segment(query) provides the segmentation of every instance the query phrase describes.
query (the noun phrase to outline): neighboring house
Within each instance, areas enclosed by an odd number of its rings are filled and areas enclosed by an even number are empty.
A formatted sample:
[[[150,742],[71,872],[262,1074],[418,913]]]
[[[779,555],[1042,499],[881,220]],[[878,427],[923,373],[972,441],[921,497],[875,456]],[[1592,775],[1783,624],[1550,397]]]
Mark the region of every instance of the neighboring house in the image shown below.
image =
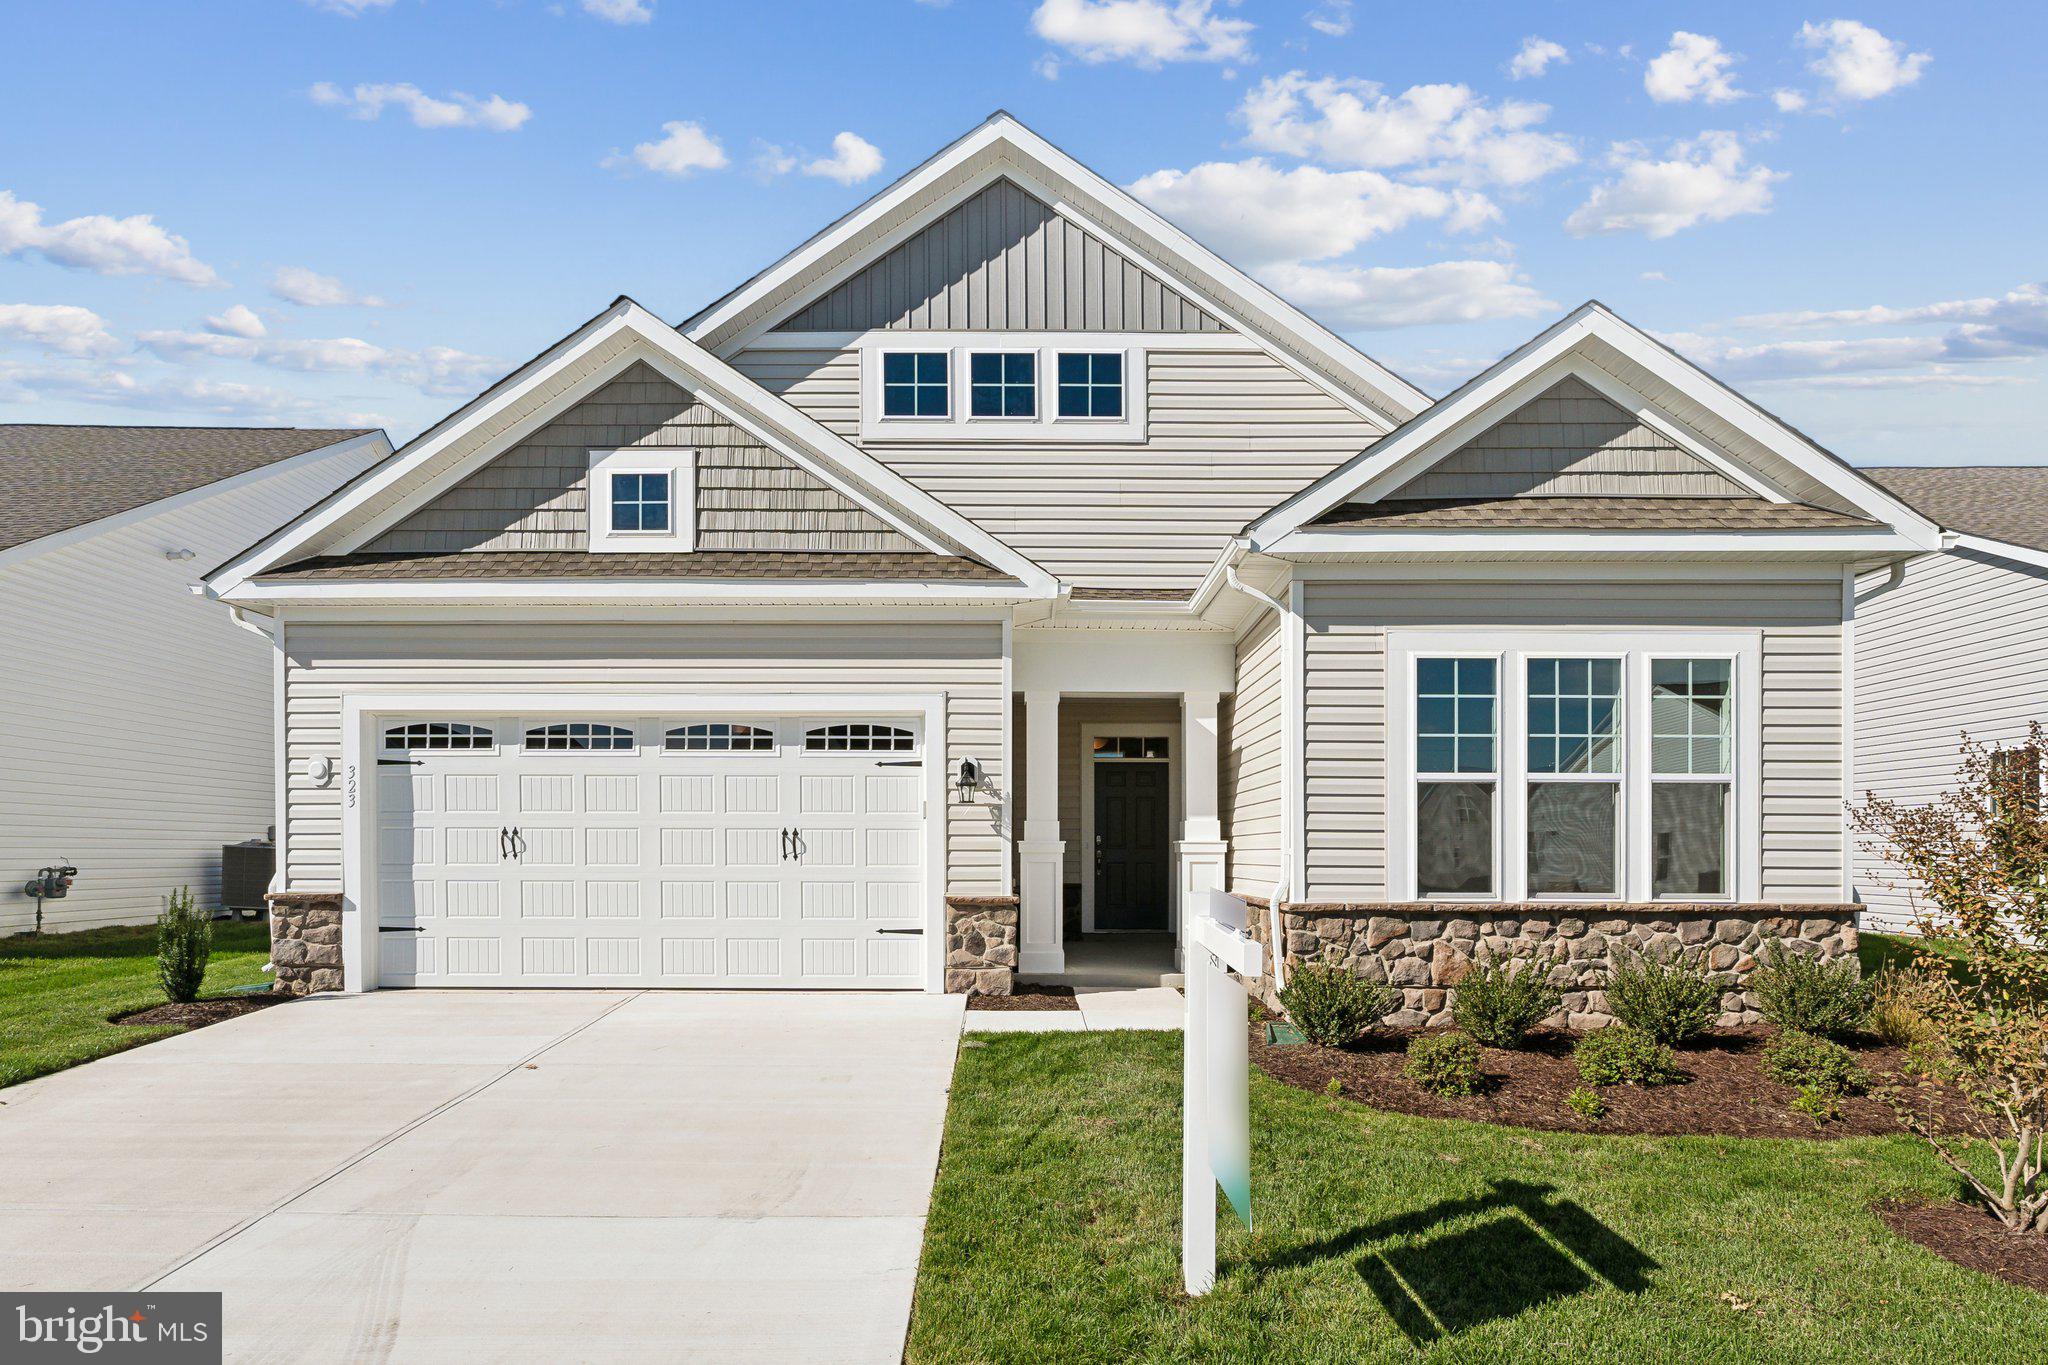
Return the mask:
[[[1420,393],[1011,118],[999,114],[678,328],[622,299],[375,469],[209,577],[221,600],[274,621],[289,728],[277,956],[286,985],[686,985],[1008,990],[1013,975],[1058,976],[1108,932],[1152,931],[1164,967],[1187,898],[1223,886],[1258,900],[1260,930],[1289,954],[1347,961],[1405,987],[1406,1018],[1429,1019],[1477,953],[1563,948],[1588,976],[1616,945],[1703,944],[1732,982],[1765,935],[1854,951],[1841,814],[1845,780],[1844,605],[1850,568],[1938,547],[1926,518],[1596,304],[1583,306],[1441,402]],[[1597,1018],[1601,1001],[1575,989],[1571,1012]]]
[[[34,928],[37,904],[22,888],[43,867],[68,863],[80,869],[68,897],[45,904],[45,928],[65,930],[149,920],[168,892],[189,885],[202,906],[217,904],[221,846],[262,836],[274,821],[273,650],[194,590],[202,572],[356,476],[391,450],[381,431],[0,424],[0,753],[0,934]]]
[[[2048,722],[2048,468],[2032,467],[1872,468],[1865,473],[1949,531],[1949,549],[1867,573],[1857,584],[1854,687],[1856,725],[1852,788],[1856,801],[1870,794],[1911,803],[1927,801],[1954,787],[1962,735],[2000,745],[2025,739],[2030,721]],[[1911,928],[1915,921],[1914,896],[1869,850],[1858,847],[1855,885],[1870,929]]]

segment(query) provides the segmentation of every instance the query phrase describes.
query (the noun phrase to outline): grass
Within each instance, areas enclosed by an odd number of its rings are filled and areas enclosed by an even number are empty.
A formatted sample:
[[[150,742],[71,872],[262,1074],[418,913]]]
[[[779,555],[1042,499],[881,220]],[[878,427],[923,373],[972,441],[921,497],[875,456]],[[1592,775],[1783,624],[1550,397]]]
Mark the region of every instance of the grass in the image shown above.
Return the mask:
[[[1178,1034],[997,1035],[961,1051],[917,1289],[907,1357],[911,1362],[1062,1361],[1684,1360],[1689,1362],[1990,1360],[2010,1357],[2014,1342],[2048,1340],[2048,1297],[1961,1269],[1892,1235],[1867,1207],[1875,1198],[1953,1195],[1957,1183],[1906,1137],[1832,1142],[1607,1137],[1545,1133],[1389,1114],[1287,1088],[1254,1071],[1251,1087],[1254,1231],[1224,1219],[1216,1291],[1196,1301],[1180,1293],[1178,1258]]]
[[[1930,947],[1943,956],[1955,959],[1961,959],[1963,949],[1958,943],[1939,939],[1924,939],[1918,936],[1865,932],[1859,935],[1859,954],[1863,975],[1867,978],[1888,967],[1910,967],[1915,959],[1916,950],[1922,946]]]
[[[109,1016],[164,1002],[156,974],[154,925],[144,925],[45,935],[22,935],[0,938],[0,1086],[7,1086],[183,1031],[179,1026],[135,1027],[109,1023]],[[202,995],[218,994],[233,987],[263,982],[269,946],[267,924],[223,921],[215,924],[214,944]]]

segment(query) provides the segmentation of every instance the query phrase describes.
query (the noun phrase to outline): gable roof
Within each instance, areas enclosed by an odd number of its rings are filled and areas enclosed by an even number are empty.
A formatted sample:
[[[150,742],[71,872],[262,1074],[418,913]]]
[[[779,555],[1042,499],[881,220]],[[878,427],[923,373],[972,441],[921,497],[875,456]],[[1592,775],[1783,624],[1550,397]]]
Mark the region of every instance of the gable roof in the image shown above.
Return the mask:
[[[1889,467],[1864,469],[1865,475],[1880,484],[1950,531],[2048,553],[2048,466],[1953,466],[1949,467]]]
[[[725,355],[879,258],[956,204],[998,180],[1008,178],[1141,268],[1166,282],[1248,336],[1382,426],[1392,426],[1428,406],[1428,396],[1368,357],[1116,186],[1000,110],[978,126],[680,325],[687,336]]]
[[[930,553],[978,559],[1047,597],[1058,591],[1052,576],[963,516],[687,339],[630,299],[622,299],[380,464],[207,577],[209,590],[227,597],[251,577],[287,562],[352,554],[500,453],[508,444],[571,405],[634,361],[641,361],[693,392],[699,401],[900,530]]]
[[[1375,503],[1399,498],[1401,489],[1565,375],[1576,375],[1763,502],[1812,505],[1863,520],[1921,550],[1939,547],[1939,532],[1932,522],[1826,450],[1594,301],[1586,303],[1330,474],[1283,502],[1245,529],[1250,548],[1264,551],[1345,504]]]
[[[373,429],[306,429],[286,427],[220,427],[0,424],[0,550],[8,549],[343,442],[381,434]]]

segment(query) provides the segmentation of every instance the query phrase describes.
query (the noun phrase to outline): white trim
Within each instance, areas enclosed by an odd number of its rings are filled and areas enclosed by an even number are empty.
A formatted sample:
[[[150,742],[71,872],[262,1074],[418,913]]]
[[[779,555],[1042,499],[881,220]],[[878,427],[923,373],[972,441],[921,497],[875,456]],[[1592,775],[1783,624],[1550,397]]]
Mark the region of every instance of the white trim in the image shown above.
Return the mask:
[[[1105,761],[1162,765],[1168,768],[1169,798],[1166,863],[1163,871],[1167,901],[1167,932],[1178,934],[1180,919],[1176,849],[1184,817],[1182,774],[1183,724],[1179,721],[1129,722],[1097,721],[1080,725],[1076,759],[1080,766],[1081,787],[1080,836],[1082,933],[1098,933],[1095,922],[1097,896],[1095,846],[1096,833],[1093,741],[1111,735],[1166,739],[1168,750],[1166,758],[1114,759]]]
[[[746,342],[746,351],[846,351],[868,349],[918,349],[918,342],[929,340],[946,345],[1015,342],[1023,346],[1070,345],[1100,339],[1119,345],[1142,345],[1153,351],[1185,351],[1261,355],[1271,353],[1253,338],[1231,332],[1136,332],[917,330],[902,328],[878,328],[861,331],[767,331]]]
[[[287,843],[291,778],[287,699],[288,666],[287,621],[281,610],[273,620],[273,677],[273,810],[274,828],[272,834],[274,868],[268,890],[281,891],[288,885],[288,850]]]
[[[528,623],[575,622],[666,623],[819,622],[826,619],[838,624],[900,622],[995,623],[1007,621],[1014,611],[1010,604],[960,605],[864,604],[855,616],[842,611],[822,612],[819,606],[783,603],[633,604],[521,603],[488,605],[311,605],[292,610],[292,623],[334,622],[415,625],[425,623]]]
[[[1294,530],[1260,546],[1258,552],[1278,557],[1309,555],[1360,556],[1434,554],[1564,554],[1709,556],[1790,554],[1867,557],[1919,553],[1925,548],[1909,537],[1889,530],[1723,531],[1704,533],[1685,531],[1565,531],[1508,528],[1419,531],[1378,531],[1362,528],[1321,528]]]
[[[1280,854],[1294,898],[1301,901],[1313,900],[1307,880],[1306,788],[1307,776],[1306,675],[1307,647],[1303,581],[1297,578],[1287,584],[1287,610],[1281,617],[1278,628],[1281,634],[1283,683],[1283,847]]]
[[[1413,560],[1406,562],[1296,562],[1291,565],[1295,577],[1308,581],[1395,582],[1454,580],[1517,583],[1536,581],[1596,582],[1601,585],[1644,581],[1833,583],[1842,567],[1837,561],[1813,559],[1775,561],[1759,557],[1746,560],[1709,559],[1665,559],[1649,558],[1603,560],[1594,568],[1581,561]]]
[[[695,551],[697,539],[697,450],[686,448],[652,447],[642,448],[590,449],[587,453],[587,546],[592,553],[686,553]],[[632,474],[661,476],[668,480],[667,529],[659,531],[620,531],[611,526],[613,478]]]
[[[1121,334],[897,333],[878,343],[860,345],[860,434],[863,442],[1017,443],[1132,443],[1147,441],[1147,346],[1142,340]],[[1061,417],[1057,412],[1057,360],[1063,354],[1111,354],[1122,356],[1124,413],[1120,418]],[[883,414],[882,366],[887,355],[943,353],[947,364],[948,412],[943,416],[890,417]],[[975,417],[971,411],[971,358],[985,354],[1026,354],[1034,357],[1034,415],[1030,417]]]
[[[1842,569],[1842,621],[1840,632],[1841,719],[1838,739],[1842,756],[1842,802],[1845,813],[1856,803],[1855,775],[1856,737],[1855,712],[1856,566],[1846,564]],[[1845,903],[1855,902],[1855,863],[1856,841],[1845,818],[1842,830],[1842,873],[1841,900]]]
[[[1037,600],[1039,595],[1017,584],[962,584],[916,580],[848,580],[844,581],[737,579],[619,579],[552,580],[526,579],[487,580],[360,580],[304,582],[248,582],[220,595],[222,600],[242,604],[261,602],[497,602],[501,603],[660,602],[1002,602]]]
[[[1986,537],[1962,534],[1955,534],[1951,547],[2004,558],[2036,568],[2048,568],[2048,552]]]

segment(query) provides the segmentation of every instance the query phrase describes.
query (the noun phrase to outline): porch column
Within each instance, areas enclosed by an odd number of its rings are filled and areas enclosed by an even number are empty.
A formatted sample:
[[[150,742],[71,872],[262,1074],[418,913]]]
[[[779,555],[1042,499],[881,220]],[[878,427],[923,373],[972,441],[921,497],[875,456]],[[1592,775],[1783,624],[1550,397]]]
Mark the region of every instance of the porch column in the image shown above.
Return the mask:
[[[1058,814],[1059,778],[1058,721],[1060,694],[1056,691],[1025,692],[1025,816],[1019,849],[1020,871],[1020,919],[1019,974],[1037,976],[1063,973],[1064,849]]]
[[[1176,906],[1181,907],[1180,924],[1187,924],[1186,908],[1199,893],[1224,888],[1226,846],[1221,832],[1219,792],[1219,693],[1215,691],[1188,691],[1183,693],[1182,758],[1184,827],[1177,848]]]

